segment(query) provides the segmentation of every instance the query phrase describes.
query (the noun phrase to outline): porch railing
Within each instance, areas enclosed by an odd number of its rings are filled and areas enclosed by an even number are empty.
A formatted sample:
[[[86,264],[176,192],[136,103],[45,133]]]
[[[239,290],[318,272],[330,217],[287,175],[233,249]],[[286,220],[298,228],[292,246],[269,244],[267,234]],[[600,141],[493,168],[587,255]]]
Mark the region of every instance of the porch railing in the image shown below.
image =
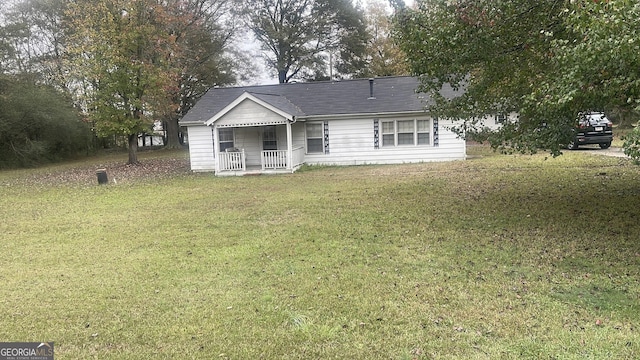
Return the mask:
[[[243,149],[239,151],[227,152],[223,152],[219,153],[219,159],[220,171],[246,171],[246,159],[244,149]]]
[[[304,163],[305,157],[305,151],[304,146],[293,147],[293,153],[292,166],[295,167],[300,165]]]
[[[270,150],[262,151],[262,162],[261,160],[263,170],[270,169],[290,169],[303,163],[304,161],[304,146],[296,147],[293,150],[292,166],[289,166],[287,160],[287,150]]]
[[[262,170],[269,169],[287,169],[287,150],[266,150],[262,152]]]

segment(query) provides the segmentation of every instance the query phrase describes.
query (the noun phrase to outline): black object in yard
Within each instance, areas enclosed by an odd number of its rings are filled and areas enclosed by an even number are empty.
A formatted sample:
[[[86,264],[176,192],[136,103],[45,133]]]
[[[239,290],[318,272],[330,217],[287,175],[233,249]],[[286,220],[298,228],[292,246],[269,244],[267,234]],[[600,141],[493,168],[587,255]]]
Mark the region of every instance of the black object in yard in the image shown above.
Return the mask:
[[[107,174],[106,169],[99,169],[96,171],[97,179],[99,184],[102,185],[108,184],[108,178]]]

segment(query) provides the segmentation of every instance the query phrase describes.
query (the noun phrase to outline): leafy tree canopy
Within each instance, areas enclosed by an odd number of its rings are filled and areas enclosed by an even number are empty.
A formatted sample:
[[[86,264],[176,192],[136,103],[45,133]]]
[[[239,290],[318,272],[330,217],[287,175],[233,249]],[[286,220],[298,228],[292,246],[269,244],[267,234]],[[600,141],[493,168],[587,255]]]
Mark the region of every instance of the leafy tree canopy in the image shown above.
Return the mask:
[[[71,157],[88,150],[91,140],[90,128],[81,119],[77,110],[70,105],[71,101],[56,89],[49,86],[36,85],[29,79],[0,76],[0,168],[32,166],[48,162]]]
[[[137,135],[147,130],[154,116],[169,113],[170,102],[166,94],[176,75],[169,63],[169,58],[175,50],[176,38],[166,32],[168,24],[177,19],[169,14],[163,2],[152,0],[105,0],[97,2],[86,0],[77,0],[68,7],[71,26],[75,31],[70,40],[69,52],[71,61],[77,73],[77,80],[83,82],[87,111],[94,123],[98,133],[104,135],[117,134],[127,136],[129,145],[129,163],[133,164],[137,163]]]
[[[418,0],[415,9],[401,9],[396,16],[396,35],[409,59],[413,73],[421,76],[424,91],[431,93],[436,101],[428,106],[437,116],[466,121],[459,131],[489,142],[496,148],[506,151],[534,152],[540,149],[548,149],[556,156],[571,139],[578,111],[613,109],[638,109],[640,85],[638,80],[640,44],[640,6],[636,1],[624,0],[564,1],[550,0],[529,1],[525,0]],[[481,131],[482,119],[499,114],[518,114],[518,119],[505,125],[497,133],[487,134]],[[454,99],[444,99],[439,92],[445,83],[465,90],[464,94]]]
[[[233,42],[239,29],[239,23],[233,20],[239,12],[236,0],[173,0],[172,15],[175,19],[166,30],[167,34],[175,37],[175,50],[170,54],[169,65],[175,71],[174,83],[167,91],[171,104],[170,111],[164,116],[167,133],[166,147],[179,147],[178,136],[178,121],[210,87],[231,84],[243,76],[248,76],[250,71],[241,66],[250,62],[244,55],[235,51]]]
[[[247,24],[262,47],[267,65],[276,71],[281,84],[296,78],[325,78],[332,75],[326,71],[334,68],[344,73],[352,74],[363,68],[365,61],[363,56],[368,35],[362,11],[352,5],[351,0],[259,0],[246,3],[245,17]],[[337,61],[335,66],[327,63]],[[333,54],[339,54],[334,59]]]
[[[409,69],[404,52],[400,49],[392,35],[392,17],[389,12],[386,2],[381,0],[370,0],[365,10],[365,14],[367,25],[367,30],[370,36],[365,51],[367,63],[361,75],[368,77],[403,75],[409,74]]]
[[[190,109],[198,98],[212,86],[230,84],[249,73],[246,56],[234,51],[236,34],[242,23],[237,20],[243,0],[14,0],[0,5],[0,73],[19,75],[20,79],[29,78],[28,84],[47,84],[67,94],[66,101],[70,101],[85,112],[98,136],[123,135],[129,139],[129,163],[137,162],[136,148],[138,133],[150,130],[152,121],[163,120],[167,131],[166,146],[179,147],[178,119]]]

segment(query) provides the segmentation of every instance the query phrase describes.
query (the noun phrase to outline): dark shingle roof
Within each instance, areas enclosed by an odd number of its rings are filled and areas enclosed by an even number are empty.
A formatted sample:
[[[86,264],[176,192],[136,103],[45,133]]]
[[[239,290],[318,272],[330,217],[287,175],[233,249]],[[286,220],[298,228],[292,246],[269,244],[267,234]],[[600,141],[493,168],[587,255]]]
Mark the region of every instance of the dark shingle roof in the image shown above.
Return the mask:
[[[184,123],[207,121],[246,92],[267,103],[274,107],[297,117],[306,117],[328,115],[369,114],[421,111],[425,108],[427,95],[415,93],[420,81],[415,77],[402,76],[398,77],[386,77],[374,79],[373,92],[373,99],[370,98],[370,79],[362,79],[335,81],[281,84],[210,89],[186,115],[180,122]]]
[[[276,108],[294,116],[303,116],[304,114],[300,108],[290,101],[286,96],[280,95],[267,94],[252,92],[248,92],[252,95]]]

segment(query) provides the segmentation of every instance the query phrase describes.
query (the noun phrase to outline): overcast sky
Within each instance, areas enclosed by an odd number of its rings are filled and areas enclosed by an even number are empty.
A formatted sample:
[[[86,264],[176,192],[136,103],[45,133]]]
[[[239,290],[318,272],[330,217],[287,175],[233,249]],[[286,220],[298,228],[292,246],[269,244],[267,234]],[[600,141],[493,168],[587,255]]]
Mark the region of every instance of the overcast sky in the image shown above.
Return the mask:
[[[360,0],[362,3],[363,4],[365,5],[372,2],[376,2],[377,1],[382,2],[388,5],[390,1],[386,0]],[[414,2],[413,0],[404,0],[406,6],[412,6]],[[355,3],[359,0],[354,0],[354,4]]]

